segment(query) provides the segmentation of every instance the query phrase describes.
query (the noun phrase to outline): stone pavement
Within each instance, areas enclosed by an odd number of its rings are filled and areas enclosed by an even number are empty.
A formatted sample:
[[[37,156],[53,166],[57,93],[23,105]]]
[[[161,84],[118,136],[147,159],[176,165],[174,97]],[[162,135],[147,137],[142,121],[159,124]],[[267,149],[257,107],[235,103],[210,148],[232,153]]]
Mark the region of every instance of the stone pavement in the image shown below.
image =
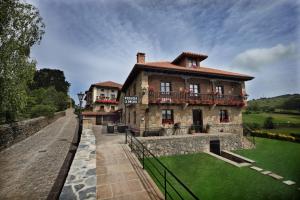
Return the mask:
[[[146,200],[163,199],[161,193],[147,173],[143,170],[139,162],[131,152],[127,145],[124,144],[125,138],[125,134],[106,134],[106,127],[99,126],[95,126],[93,128],[96,138],[96,162],[97,170],[96,168],[97,178],[97,199],[101,199],[114,200],[118,199],[131,200]]]
[[[56,179],[62,165],[69,150],[74,135],[77,122],[76,116],[73,114],[73,110],[67,110],[65,117],[60,118],[51,124],[47,126],[35,134],[20,142],[0,152],[0,169],[1,173],[0,180],[0,199],[46,199]]]
[[[95,137],[93,131],[89,129],[84,128],[82,132],[80,143],[77,150],[70,169],[68,173],[68,176],[65,183],[59,199],[63,200],[96,199],[96,156]]]

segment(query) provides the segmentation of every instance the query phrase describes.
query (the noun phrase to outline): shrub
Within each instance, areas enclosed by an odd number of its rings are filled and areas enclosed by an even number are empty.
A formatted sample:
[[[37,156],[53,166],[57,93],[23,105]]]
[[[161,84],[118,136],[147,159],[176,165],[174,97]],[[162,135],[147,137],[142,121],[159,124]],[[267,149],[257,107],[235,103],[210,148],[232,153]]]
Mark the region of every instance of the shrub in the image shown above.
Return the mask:
[[[274,127],[273,118],[271,117],[267,117],[264,122],[264,128],[267,129],[273,129]]]
[[[50,105],[36,105],[31,108],[31,117],[37,117],[42,116],[53,117],[54,115],[55,109],[56,111],[55,107],[54,107]]]

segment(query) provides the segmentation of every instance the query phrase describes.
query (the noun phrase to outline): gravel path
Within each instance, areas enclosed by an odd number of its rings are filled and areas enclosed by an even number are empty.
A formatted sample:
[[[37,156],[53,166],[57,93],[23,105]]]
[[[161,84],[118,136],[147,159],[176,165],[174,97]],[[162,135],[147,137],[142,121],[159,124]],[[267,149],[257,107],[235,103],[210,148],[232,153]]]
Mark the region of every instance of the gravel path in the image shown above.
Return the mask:
[[[28,199],[32,200],[39,199],[46,199],[53,185],[61,167],[67,154],[75,132],[77,121],[75,115],[73,114],[73,110],[67,110],[65,117],[60,118],[51,124],[47,126],[32,136],[0,152],[0,169],[1,173],[0,180],[0,199]]]

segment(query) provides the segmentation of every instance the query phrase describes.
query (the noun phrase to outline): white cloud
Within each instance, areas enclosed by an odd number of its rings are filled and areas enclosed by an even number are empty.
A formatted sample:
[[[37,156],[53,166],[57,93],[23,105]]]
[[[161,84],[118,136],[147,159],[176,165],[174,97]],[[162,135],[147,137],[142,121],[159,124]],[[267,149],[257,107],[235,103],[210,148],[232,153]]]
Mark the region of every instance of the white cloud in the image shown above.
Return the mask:
[[[249,70],[256,70],[264,66],[275,63],[279,61],[287,59],[296,56],[296,46],[293,44],[287,45],[285,46],[281,44],[277,44],[276,46],[269,48],[264,48],[250,49],[243,52],[239,54],[235,57],[233,61],[233,65],[237,67],[247,68]]]

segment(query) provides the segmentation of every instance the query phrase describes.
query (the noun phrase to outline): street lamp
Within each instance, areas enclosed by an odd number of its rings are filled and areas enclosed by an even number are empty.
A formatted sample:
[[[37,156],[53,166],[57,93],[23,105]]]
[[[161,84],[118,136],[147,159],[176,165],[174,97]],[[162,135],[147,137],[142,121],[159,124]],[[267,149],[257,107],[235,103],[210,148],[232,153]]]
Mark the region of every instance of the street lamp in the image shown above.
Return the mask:
[[[77,94],[80,104],[80,108],[81,110],[82,102],[84,97],[84,93],[81,92]]]
[[[77,94],[79,101],[80,104],[78,105],[80,105],[79,110],[79,116],[81,121],[81,116],[82,102],[84,97],[84,93],[81,92]]]

